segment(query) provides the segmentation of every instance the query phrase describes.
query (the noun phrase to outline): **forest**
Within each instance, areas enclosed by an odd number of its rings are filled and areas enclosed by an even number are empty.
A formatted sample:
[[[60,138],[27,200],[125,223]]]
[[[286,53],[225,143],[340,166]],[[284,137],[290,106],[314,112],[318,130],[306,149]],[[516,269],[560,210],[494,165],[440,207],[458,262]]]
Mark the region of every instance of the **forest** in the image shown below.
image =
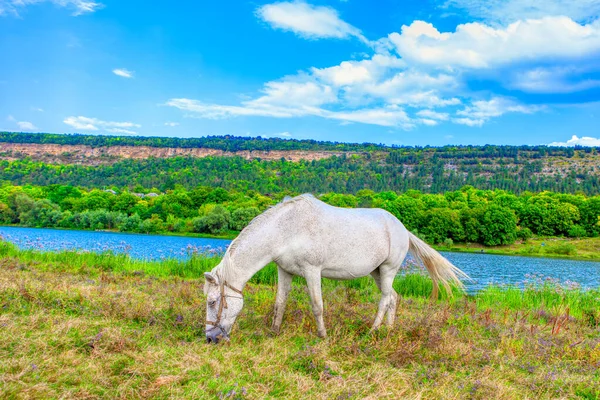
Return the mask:
[[[198,186],[210,186],[239,191],[254,190],[267,195],[310,192],[319,194],[330,192],[353,194],[365,189],[378,192],[391,190],[401,192],[408,190],[418,190],[429,193],[441,193],[458,190],[467,184],[482,189],[501,189],[516,193],[547,191],[593,195],[600,193],[600,178],[597,174],[598,168],[594,162],[588,163],[588,167],[551,174],[542,173],[544,166],[541,160],[510,165],[497,162],[472,162],[466,158],[449,168],[443,159],[420,161],[410,164],[383,162],[356,155],[348,156],[344,155],[318,160],[293,162],[285,160],[247,160],[241,157],[212,156],[203,158],[183,157],[136,159],[123,159],[99,165],[61,164],[48,163],[27,158],[14,160],[0,160],[0,181],[9,182],[20,185],[36,185],[67,184],[89,188],[126,187],[133,191],[136,187],[157,188],[162,192],[173,189],[178,184],[190,190]],[[393,158],[394,152],[386,158]]]
[[[266,196],[254,190],[237,191],[201,186],[188,190],[180,185],[163,193],[156,189],[133,192],[126,189],[85,189],[68,185],[20,186],[6,184],[0,188],[0,223],[36,227],[50,227],[148,233],[168,232],[221,234],[242,229],[258,214],[281,199],[284,195]],[[600,235],[600,196],[589,197],[582,194],[562,194],[550,192],[513,194],[503,190],[480,190],[468,185],[459,190],[440,194],[431,194],[410,190],[401,194],[391,191],[360,190],[356,194],[324,193],[318,197],[329,204],[342,207],[380,207],[390,212],[401,220],[407,228],[431,243],[449,245],[460,242],[479,243],[490,246],[511,244],[518,240],[525,241],[533,236],[594,237]]]
[[[568,193],[600,194],[600,155],[597,148],[574,148],[535,146],[476,146],[408,147],[395,148],[369,144],[353,144],[273,139],[225,137],[207,137],[194,139],[11,133],[0,133],[0,143],[22,143],[103,146],[154,146],[205,147],[235,152],[243,150],[301,150],[338,151],[325,158],[309,160],[291,161],[282,156],[280,159],[249,159],[239,156],[214,156],[204,157],[180,156],[163,158],[153,157],[139,159],[112,157],[92,159],[85,158],[71,159],[68,151],[58,158],[33,157],[9,150],[0,153],[0,181],[23,185],[37,185],[68,184],[84,188],[126,187],[133,191],[135,187],[156,188],[163,192],[171,190],[178,184],[190,191],[198,186],[210,186],[239,191],[252,190],[271,196],[281,193],[298,193],[309,192],[321,194],[330,192],[352,194],[365,189],[377,192],[417,190],[427,193],[441,193],[458,190],[467,185],[483,189],[501,189],[515,193],[549,191]]]

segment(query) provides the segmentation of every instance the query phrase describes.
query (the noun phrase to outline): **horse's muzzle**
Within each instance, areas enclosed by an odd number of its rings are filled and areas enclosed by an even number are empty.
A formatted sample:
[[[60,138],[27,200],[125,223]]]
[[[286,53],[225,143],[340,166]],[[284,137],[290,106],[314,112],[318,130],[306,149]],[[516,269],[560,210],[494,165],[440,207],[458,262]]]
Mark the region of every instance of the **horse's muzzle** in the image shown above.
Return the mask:
[[[226,338],[226,334],[218,327],[214,327],[209,330],[206,331],[206,337],[207,343],[218,344],[220,340]]]

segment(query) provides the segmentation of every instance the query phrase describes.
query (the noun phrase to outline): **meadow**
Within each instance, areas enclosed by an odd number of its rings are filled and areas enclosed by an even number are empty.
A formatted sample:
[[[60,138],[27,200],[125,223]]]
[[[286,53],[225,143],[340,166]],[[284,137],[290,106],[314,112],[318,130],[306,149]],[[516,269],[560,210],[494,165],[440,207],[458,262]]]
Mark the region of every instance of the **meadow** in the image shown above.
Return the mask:
[[[453,298],[430,302],[431,280],[414,270],[397,277],[394,287],[401,295],[395,327],[369,334],[379,295],[373,281],[367,278],[344,282],[324,280],[325,320],[330,333],[327,339],[317,338],[307,295],[301,278],[295,282],[280,336],[269,331],[275,294],[276,272],[272,264],[256,275],[245,289],[246,305],[237,321],[230,344],[206,345],[203,332],[205,308],[202,273],[218,263],[219,257],[198,253],[186,261],[142,262],[122,255],[70,252],[22,251],[3,241],[0,247],[0,398],[297,398],[575,398],[597,399],[600,395],[600,290],[581,291],[540,277],[532,279],[524,291],[509,287],[491,287],[471,297],[454,290]]]

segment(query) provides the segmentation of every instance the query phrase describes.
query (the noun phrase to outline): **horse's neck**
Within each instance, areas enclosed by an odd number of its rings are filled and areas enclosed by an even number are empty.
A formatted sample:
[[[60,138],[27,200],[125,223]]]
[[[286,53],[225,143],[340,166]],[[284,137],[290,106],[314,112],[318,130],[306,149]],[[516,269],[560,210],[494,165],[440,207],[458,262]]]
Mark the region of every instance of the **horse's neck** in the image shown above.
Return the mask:
[[[273,245],[272,234],[267,233],[269,227],[262,226],[253,228],[250,232],[245,232],[237,238],[235,244],[228,249],[223,259],[220,273],[222,277],[229,284],[241,290],[250,279],[260,270],[273,260]]]

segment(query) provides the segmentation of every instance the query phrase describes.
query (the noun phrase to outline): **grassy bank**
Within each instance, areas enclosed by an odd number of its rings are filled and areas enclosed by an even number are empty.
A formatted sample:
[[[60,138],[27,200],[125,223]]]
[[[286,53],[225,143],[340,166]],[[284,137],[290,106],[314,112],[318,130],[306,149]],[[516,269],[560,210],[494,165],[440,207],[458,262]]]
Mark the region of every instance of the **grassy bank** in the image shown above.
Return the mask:
[[[600,291],[569,290],[551,285],[532,287],[523,292],[512,288],[490,288],[474,296],[456,295],[451,301],[428,302],[432,281],[416,273],[397,278],[394,286],[402,295],[394,328],[369,334],[379,295],[370,278],[346,282],[324,281],[325,317],[330,336],[323,340],[316,337],[307,295],[300,279],[293,287],[281,335],[275,337],[269,329],[275,293],[276,272],[271,265],[253,278],[245,293],[246,302],[229,345],[206,346],[203,335],[204,308],[201,273],[219,263],[217,258],[199,256],[185,262],[139,262],[124,256],[75,252],[51,253],[20,251],[8,243],[0,243],[0,398],[407,398],[600,398]]]
[[[76,229],[57,227],[41,228],[28,226],[24,226],[19,224],[0,224],[0,227],[8,227],[34,229],[47,229],[69,231],[99,232],[115,233],[120,234],[147,235],[172,236],[187,237],[200,238],[233,240],[241,232],[229,230],[221,234],[214,234],[190,232],[179,232],[163,231],[151,233],[127,232],[120,231],[116,229],[88,230]]]
[[[472,243],[455,243],[449,246],[434,246],[437,250],[444,251],[460,252],[483,253],[502,255],[514,255],[540,257],[563,258],[585,260],[600,260],[600,238],[583,238],[579,239],[555,237],[532,238],[525,242],[504,246],[496,246],[490,247]]]

